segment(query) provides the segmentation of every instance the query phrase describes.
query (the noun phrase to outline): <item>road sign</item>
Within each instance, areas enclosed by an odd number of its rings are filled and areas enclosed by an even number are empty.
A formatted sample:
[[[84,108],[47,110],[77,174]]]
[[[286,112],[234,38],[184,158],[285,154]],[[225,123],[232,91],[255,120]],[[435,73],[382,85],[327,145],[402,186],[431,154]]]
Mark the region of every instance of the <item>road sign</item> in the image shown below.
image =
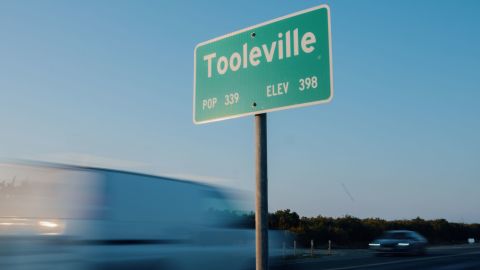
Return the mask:
[[[333,96],[333,86],[330,11],[328,5],[321,5],[254,26],[201,43],[196,46],[194,56],[194,85],[193,118],[194,123],[198,124],[278,110],[329,102]]]

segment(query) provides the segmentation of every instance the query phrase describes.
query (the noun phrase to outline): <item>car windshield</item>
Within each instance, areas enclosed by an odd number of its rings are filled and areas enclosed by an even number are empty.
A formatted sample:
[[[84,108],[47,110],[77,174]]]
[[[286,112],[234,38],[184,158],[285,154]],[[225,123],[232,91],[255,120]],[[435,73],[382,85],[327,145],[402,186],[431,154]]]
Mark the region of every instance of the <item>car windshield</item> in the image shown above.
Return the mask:
[[[380,238],[385,239],[410,239],[412,238],[409,233],[403,232],[387,232]]]

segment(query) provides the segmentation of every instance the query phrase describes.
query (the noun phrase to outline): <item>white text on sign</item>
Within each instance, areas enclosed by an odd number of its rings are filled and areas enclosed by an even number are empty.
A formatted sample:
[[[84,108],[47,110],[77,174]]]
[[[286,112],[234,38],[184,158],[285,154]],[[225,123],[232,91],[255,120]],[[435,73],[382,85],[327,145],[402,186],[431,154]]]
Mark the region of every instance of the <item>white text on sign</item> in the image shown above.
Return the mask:
[[[236,93],[232,93],[225,95],[225,105],[228,106],[232,105],[239,102],[239,97],[240,99],[239,93],[235,92]]]
[[[317,88],[318,84],[318,80],[316,76],[312,76],[312,77],[303,78],[299,80],[299,90],[302,91],[306,89],[315,88]]]
[[[217,55],[215,52],[204,56],[202,60],[207,61],[207,71],[208,78],[212,78],[212,65],[216,66],[217,74],[222,75],[226,73],[229,70],[233,72],[237,71],[241,68],[246,69],[249,63],[252,66],[258,66],[263,61],[272,62],[275,57],[282,61],[285,58],[291,58],[293,49],[293,56],[299,56],[300,49],[305,53],[312,53],[315,49],[314,45],[316,42],[316,38],[313,32],[307,32],[302,35],[300,40],[298,28],[292,31],[288,31],[284,33],[278,33],[278,40],[274,41],[270,44],[263,44],[260,46],[254,46],[249,50],[247,42],[242,45],[242,54],[236,51],[231,54],[229,58],[222,56],[216,59]]]
[[[266,89],[266,93],[267,97],[277,96],[287,94],[288,92],[288,88],[289,82],[284,82],[276,84],[268,85],[267,85]]]
[[[202,104],[202,108],[203,110],[208,109],[210,110],[214,108],[217,102],[217,98],[213,97],[214,98],[204,99],[203,98]]]

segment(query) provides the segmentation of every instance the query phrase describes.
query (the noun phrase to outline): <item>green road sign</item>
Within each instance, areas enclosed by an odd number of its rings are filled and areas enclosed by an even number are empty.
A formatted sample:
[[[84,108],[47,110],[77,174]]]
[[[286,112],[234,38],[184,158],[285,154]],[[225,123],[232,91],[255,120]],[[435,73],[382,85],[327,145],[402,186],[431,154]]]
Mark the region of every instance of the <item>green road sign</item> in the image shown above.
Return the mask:
[[[330,101],[333,96],[333,84],[331,44],[330,10],[326,4],[279,18],[201,43],[196,46],[194,56],[194,85],[193,118],[194,123],[199,124],[242,116],[322,103]]]

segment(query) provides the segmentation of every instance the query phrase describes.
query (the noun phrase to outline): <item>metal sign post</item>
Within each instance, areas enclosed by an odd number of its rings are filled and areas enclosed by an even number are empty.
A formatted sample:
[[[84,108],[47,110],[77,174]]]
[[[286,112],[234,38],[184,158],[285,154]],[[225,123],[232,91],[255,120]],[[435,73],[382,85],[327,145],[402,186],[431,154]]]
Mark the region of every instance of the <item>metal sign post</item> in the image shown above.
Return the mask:
[[[268,188],[267,165],[267,114],[265,113],[255,115],[255,149],[256,161],[255,159],[256,167],[256,209],[255,216],[256,238],[256,270],[268,270]]]

